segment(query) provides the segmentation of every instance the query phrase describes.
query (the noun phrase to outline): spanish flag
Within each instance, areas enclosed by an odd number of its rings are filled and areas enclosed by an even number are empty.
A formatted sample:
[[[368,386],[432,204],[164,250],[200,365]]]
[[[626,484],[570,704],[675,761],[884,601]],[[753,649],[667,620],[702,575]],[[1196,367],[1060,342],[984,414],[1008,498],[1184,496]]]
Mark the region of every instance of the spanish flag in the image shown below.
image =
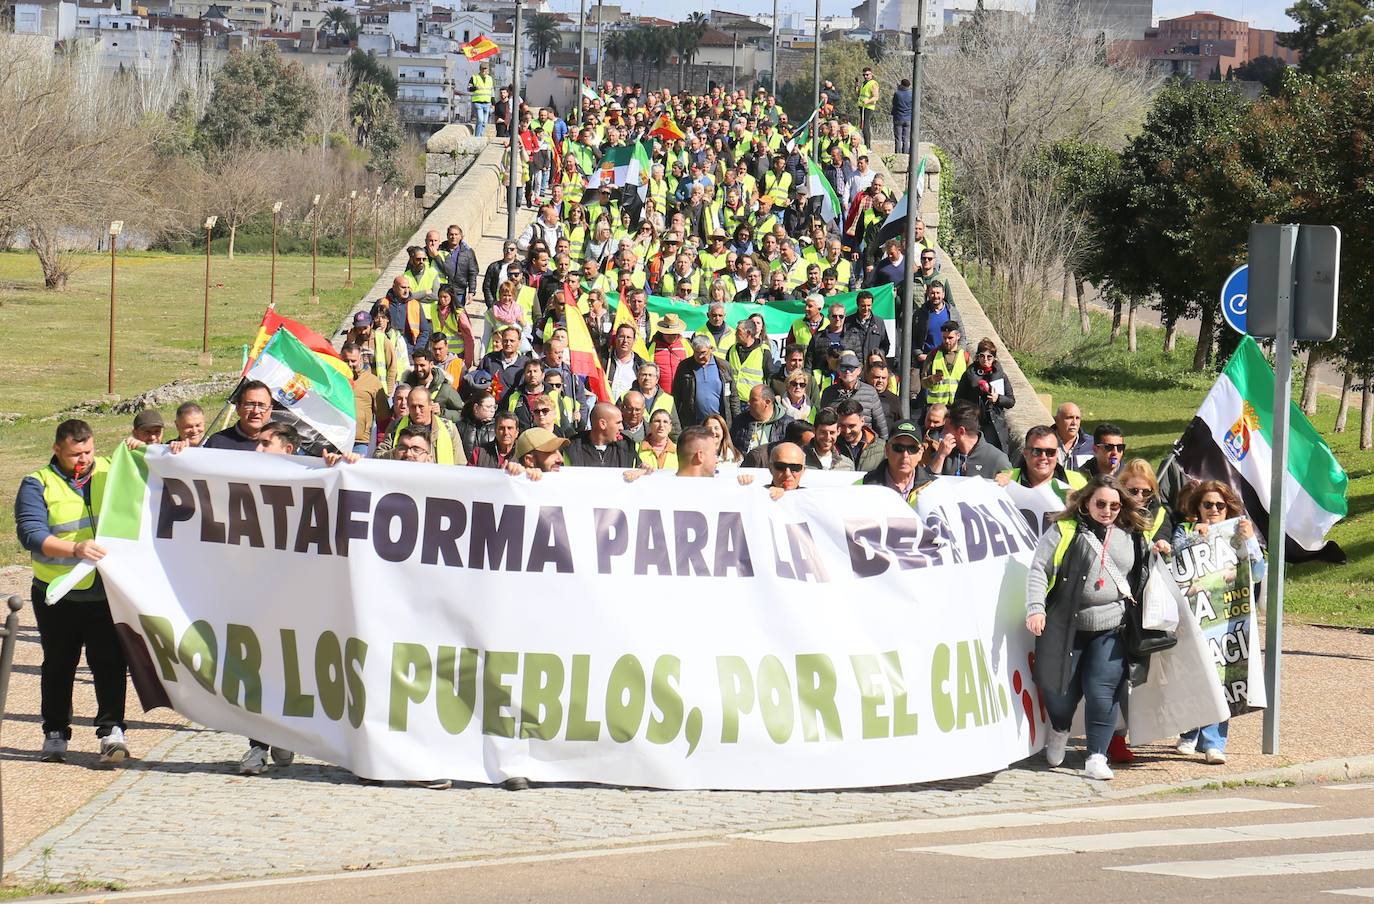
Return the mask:
[[[323,363],[339,373],[348,380],[352,380],[351,369],[341,359],[331,343],[322,336],[301,323],[277,314],[273,308],[269,307],[265,314],[261,324],[248,353],[248,360],[244,369],[245,375],[249,371],[272,337],[278,330],[284,328],[320,359]]]
[[[467,60],[477,62],[499,54],[499,47],[485,35],[479,35],[477,38],[459,46]]]
[[[663,138],[667,140],[676,140],[684,138],[684,134],[678,127],[670,115],[665,111],[656,121],[649,133],[650,136]]]

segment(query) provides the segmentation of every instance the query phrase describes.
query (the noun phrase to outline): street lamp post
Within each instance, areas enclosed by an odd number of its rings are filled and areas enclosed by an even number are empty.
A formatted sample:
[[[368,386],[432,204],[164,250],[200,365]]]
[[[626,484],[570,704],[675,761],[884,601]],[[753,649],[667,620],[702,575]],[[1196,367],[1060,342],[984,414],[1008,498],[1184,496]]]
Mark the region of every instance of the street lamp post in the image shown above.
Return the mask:
[[[778,0],[773,0],[773,12],[771,38],[771,91],[776,102],[778,92],[777,73],[778,31]]]
[[[275,277],[277,253],[277,231],[279,215],[283,202],[277,200],[272,207],[271,265],[270,270],[270,285],[269,304],[275,306]]]
[[[602,83],[603,27],[603,17],[602,0],[597,0],[597,14],[596,37],[597,46],[596,67],[596,76],[597,90],[599,91]]]
[[[732,32],[732,52],[731,75],[731,89],[732,95],[737,89],[737,64],[738,36],[738,32]]]
[[[108,371],[107,394],[114,395],[115,356],[116,261],[116,241],[122,229],[123,221],[116,221],[110,223],[109,229],[111,260],[109,326]]]
[[[203,333],[201,363],[205,366],[209,366],[211,359],[208,347],[209,298],[210,290],[211,258],[211,241],[212,231],[217,222],[217,216],[207,216],[204,226],[206,233],[206,261],[204,290]]]
[[[913,66],[912,88],[913,114],[910,126],[908,164],[907,213],[904,246],[905,265],[904,292],[905,302],[902,307],[901,328],[901,376],[907,382],[901,394],[900,409],[903,419],[911,416],[911,390],[916,386],[911,376],[912,340],[911,336],[914,304],[915,260],[920,257],[915,247],[915,223],[920,214],[918,195],[918,175],[922,80],[922,31],[926,0],[917,0],[917,24],[912,30]]]
[[[312,304],[319,304],[319,297],[317,286],[317,265],[318,243],[319,208],[320,194],[314,194],[312,202],[311,214],[312,220],[312,256],[310,300]]]
[[[812,158],[819,163],[819,132],[820,118],[819,114],[820,98],[821,63],[821,0],[816,0],[815,9],[814,50],[814,99],[813,108],[817,111],[812,118]]]
[[[513,45],[512,89],[510,123],[508,130],[510,149],[508,169],[508,193],[507,240],[514,240],[516,233],[517,199],[517,181],[520,177],[519,154],[520,149],[519,122],[520,92],[522,5],[521,0],[516,0]]]
[[[345,288],[351,288],[353,284],[352,278],[354,249],[354,234],[353,230],[354,204],[358,192],[354,190],[349,193],[348,207],[347,228],[348,260]]]
[[[580,0],[579,15],[579,58],[577,87],[574,93],[574,100],[577,112],[577,121],[579,125],[583,122],[582,106],[583,100],[582,93],[585,77],[585,42],[586,30],[585,26],[586,10],[586,0]]]
[[[380,272],[379,239],[379,229],[378,222],[381,194],[382,189],[380,185],[376,189],[373,197],[372,210],[372,228],[374,244],[373,267],[374,270]]]

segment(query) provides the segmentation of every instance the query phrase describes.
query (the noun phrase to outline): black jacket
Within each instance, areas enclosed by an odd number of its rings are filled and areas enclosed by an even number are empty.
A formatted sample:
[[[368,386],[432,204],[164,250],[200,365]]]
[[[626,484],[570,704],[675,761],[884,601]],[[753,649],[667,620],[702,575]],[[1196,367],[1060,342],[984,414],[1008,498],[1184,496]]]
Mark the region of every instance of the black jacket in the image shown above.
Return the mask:
[[[1011,383],[1000,364],[994,363],[992,370],[987,375],[979,374],[975,366],[967,367],[956,388],[955,401],[967,401],[980,406],[980,424],[985,439],[1005,452],[1012,447],[1004,411],[1014,408],[1015,399]],[[983,393],[979,384],[985,380],[990,384],[1000,380],[1002,388],[995,403],[988,401],[988,396]]]
[[[694,357],[681,362],[676,371],[671,391],[683,427],[702,424],[706,416],[696,406],[696,375],[702,366]],[[714,361],[720,370],[722,389],[720,412],[728,426],[732,423],[736,397],[732,368],[723,360],[717,356]]]
[[[473,248],[464,241],[457,249],[446,252],[438,263],[447,283],[472,295],[476,291],[478,284],[478,264]]]
[[[632,444],[625,440],[609,443],[604,451],[598,450],[591,441],[589,434],[583,434],[564,447],[566,465],[581,467],[604,467],[626,469],[631,469],[639,466],[638,454]]]

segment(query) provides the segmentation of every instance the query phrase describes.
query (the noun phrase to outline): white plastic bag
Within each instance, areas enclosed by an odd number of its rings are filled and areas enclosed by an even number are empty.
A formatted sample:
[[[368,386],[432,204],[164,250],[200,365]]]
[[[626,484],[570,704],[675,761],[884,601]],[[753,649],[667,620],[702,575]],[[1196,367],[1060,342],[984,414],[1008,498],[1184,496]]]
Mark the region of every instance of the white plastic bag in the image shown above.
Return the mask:
[[[1142,628],[1152,630],[1176,631],[1180,620],[1179,597],[1174,579],[1165,569],[1161,559],[1152,556],[1151,569],[1144,590],[1142,604]]]

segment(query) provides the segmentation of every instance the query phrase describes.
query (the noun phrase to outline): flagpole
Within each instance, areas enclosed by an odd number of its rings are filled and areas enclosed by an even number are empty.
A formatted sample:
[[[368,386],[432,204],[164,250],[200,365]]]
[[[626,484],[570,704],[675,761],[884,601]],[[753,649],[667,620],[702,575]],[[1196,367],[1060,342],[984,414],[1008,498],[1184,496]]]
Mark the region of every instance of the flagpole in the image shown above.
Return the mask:
[[[510,153],[507,202],[508,207],[506,238],[509,242],[516,238],[517,197],[517,182],[521,172],[519,163],[520,143],[519,131],[521,26],[522,22],[522,0],[515,0],[515,14],[513,44],[512,87],[511,107],[509,118]]]
[[[602,38],[603,30],[602,26],[603,18],[602,0],[597,0],[597,13],[596,40],[597,44],[596,73],[597,91],[600,91],[602,80],[602,61],[603,49]]]
[[[778,87],[777,78],[778,23],[778,0],[773,0],[773,11],[771,41],[771,90],[776,104]]]
[[[913,348],[912,326],[915,301],[914,295],[915,273],[915,223],[919,215],[918,186],[920,118],[922,81],[922,49],[921,30],[925,12],[925,0],[918,0],[917,23],[912,30],[913,65],[913,114],[910,127],[908,160],[907,215],[903,250],[905,265],[900,341],[901,371],[900,384],[906,388],[900,393],[900,413],[904,419],[911,417],[911,392],[918,385],[911,375]]]
[[[1265,680],[1267,699],[1262,728],[1262,752],[1267,755],[1278,754],[1280,739],[1280,670],[1286,553],[1285,486],[1288,453],[1289,413],[1291,404],[1293,259],[1299,230],[1297,225],[1284,225],[1277,265],[1276,325],[1274,342],[1275,368],[1271,454],[1271,481],[1268,524],[1268,549],[1269,563],[1266,576],[1266,639],[1264,651]]]

